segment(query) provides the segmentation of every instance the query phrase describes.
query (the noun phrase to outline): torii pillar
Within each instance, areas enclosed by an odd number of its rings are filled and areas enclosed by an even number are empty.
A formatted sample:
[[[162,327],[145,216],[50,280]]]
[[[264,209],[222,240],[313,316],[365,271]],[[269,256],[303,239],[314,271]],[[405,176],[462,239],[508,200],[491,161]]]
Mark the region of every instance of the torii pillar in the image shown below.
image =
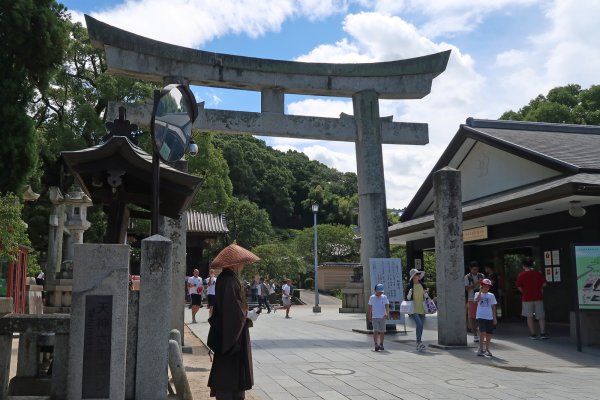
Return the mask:
[[[261,113],[205,109],[203,104],[199,104],[199,114],[194,124],[195,128],[223,133],[355,142],[359,193],[359,216],[361,235],[361,261],[363,268],[365,305],[371,293],[369,259],[390,257],[382,150],[382,143],[423,145],[428,143],[428,125],[423,123],[406,123],[392,122],[392,117],[380,118],[378,99],[420,99],[430,93],[433,79],[445,70],[451,51],[410,59],[376,63],[350,64],[312,63],[271,60],[208,52],[175,46],[143,37],[105,24],[86,15],[86,22],[91,43],[105,51],[108,71],[114,74],[159,82],[170,76],[183,76],[193,85],[256,91],[261,91]],[[354,117],[325,118],[284,114],[284,94],[293,94],[353,98]],[[139,125],[150,123],[151,104],[138,105],[126,105],[129,119]],[[109,104],[108,117],[115,115],[120,104]]]

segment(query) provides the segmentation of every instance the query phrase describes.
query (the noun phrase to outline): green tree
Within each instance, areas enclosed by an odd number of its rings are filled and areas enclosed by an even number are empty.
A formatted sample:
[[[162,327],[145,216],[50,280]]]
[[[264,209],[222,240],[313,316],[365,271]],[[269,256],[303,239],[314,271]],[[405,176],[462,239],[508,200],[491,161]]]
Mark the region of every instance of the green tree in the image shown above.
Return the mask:
[[[355,262],[359,261],[359,250],[360,246],[355,233],[351,227],[337,224],[321,224],[317,226],[317,253],[319,263],[326,262]],[[293,239],[296,247],[296,252],[306,260],[307,264],[312,265],[314,260],[314,230],[312,227],[297,231],[297,236]]]
[[[0,191],[18,191],[27,180],[37,165],[38,141],[33,122],[28,112],[28,106],[36,91],[43,92],[47,89],[51,73],[62,61],[64,45],[67,37],[63,22],[66,17],[64,7],[52,0],[0,0],[0,96],[3,105],[0,109],[0,130],[3,135],[3,144],[0,148]]]
[[[268,243],[253,247],[252,252],[262,259],[258,262],[251,264],[244,268],[243,272],[243,276],[247,278],[251,278],[258,274],[259,275],[269,279],[274,279],[279,282],[286,278],[296,277],[306,272],[306,266],[302,258],[297,255],[292,246],[286,243]]]
[[[194,131],[193,134],[194,139],[198,146],[198,154],[194,157],[188,157],[188,173],[201,177],[204,181],[194,197],[191,208],[200,211],[214,213],[223,213],[228,207],[231,201],[233,186],[229,177],[229,167],[220,150],[215,147],[212,141],[213,134],[209,133],[202,133]]]
[[[597,125],[600,123],[600,86],[596,85],[592,86],[588,89],[581,89],[580,85],[574,84],[558,87],[550,90],[546,96],[540,95],[530,101],[528,104],[517,111],[510,110],[504,113],[500,118],[502,120],[518,120],[539,122],[560,123],[580,124]]]
[[[240,200],[234,197],[227,209],[225,215],[229,232],[228,236],[231,241],[235,240],[241,246],[245,248],[250,249],[261,244],[265,244],[271,239],[273,232],[268,214],[264,209],[260,209],[256,204],[244,199]]]
[[[8,257],[14,261],[20,246],[32,247],[27,231],[27,226],[21,218],[22,205],[19,198],[11,193],[6,194],[0,194],[0,257]],[[37,260],[37,254],[31,250],[28,260],[28,276],[32,276],[40,270]]]

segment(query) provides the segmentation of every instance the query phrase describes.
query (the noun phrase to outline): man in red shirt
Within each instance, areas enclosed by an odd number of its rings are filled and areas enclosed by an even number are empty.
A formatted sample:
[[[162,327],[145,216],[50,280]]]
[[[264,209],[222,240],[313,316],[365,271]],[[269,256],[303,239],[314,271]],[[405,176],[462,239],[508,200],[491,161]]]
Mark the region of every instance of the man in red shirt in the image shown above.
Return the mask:
[[[538,337],[535,332],[533,316],[538,320],[540,328],[540,339],[549,339],[545,332],[545,317],[543,299],[543,289],[546,285],[546,281],[543,275],[534,269],[534,261],[530,258],[526,258],[523,262],[523,271],[518,275],[516,283],[517,288],[522,294],[522,316],[527,317],[527,323],[530,333],[530,339],[536,340]]]

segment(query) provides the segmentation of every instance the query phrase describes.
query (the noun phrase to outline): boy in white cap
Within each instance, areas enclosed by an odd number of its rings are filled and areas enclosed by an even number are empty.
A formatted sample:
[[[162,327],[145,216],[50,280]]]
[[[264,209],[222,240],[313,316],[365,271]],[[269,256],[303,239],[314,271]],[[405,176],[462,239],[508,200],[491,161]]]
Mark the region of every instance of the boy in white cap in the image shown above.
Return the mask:
[[[389,311],[389,301],[387,297],[384,293],[384,285],[380,283],[375,286],[375,294],[371,295],[368,303],[369,307],[368,314],[368,320],[372,323],[373,329],[373,334],[375,349],[375,351],[383,351],[384,347],[383,345],[386,326],[386,320],[388,319]]]

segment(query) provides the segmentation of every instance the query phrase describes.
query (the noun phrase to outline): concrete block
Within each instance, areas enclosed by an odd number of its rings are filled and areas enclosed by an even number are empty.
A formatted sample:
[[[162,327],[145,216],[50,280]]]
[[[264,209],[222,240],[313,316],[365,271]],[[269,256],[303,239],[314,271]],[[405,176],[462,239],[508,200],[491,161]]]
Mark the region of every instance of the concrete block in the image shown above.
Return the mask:
[[[125,393],[126,339],[128,303],[129,246],[110,244],[74,244],[74,264],[73,297],[69,346],[69,360],[67,398],[71,400],[86,398],[101,399],[124,399]]]
[[[13,311],[13,299],[8,297],[0,297],[0,316],[14,312]]]

